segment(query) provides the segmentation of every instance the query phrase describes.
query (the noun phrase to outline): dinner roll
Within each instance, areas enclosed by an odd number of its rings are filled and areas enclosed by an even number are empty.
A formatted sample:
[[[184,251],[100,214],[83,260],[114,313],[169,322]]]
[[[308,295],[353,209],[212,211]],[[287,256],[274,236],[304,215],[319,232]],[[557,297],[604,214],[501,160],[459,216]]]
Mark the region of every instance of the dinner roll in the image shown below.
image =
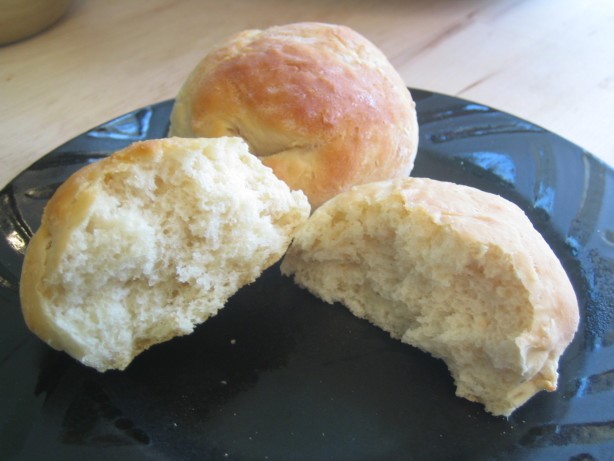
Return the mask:
[[[327,302],[342,302],[356,315],[367,319],[399,339],[444,360],[455,380],[458,395],[483,404],[493,415],[508,415],[540,390],[556,390],[558,359],[571,341],[578,326],[578,306],[573,288],[557,257],[518,207],[500,197],[468,187],[429,179],[407,178],[357,186],[334,198],[318,209],[298,232],[282,263],[283,274],[293,275],[296,282]]]
[[[381,51],[364,37],[347,27],[318,23],[298,23],[261,30],[248,30],[235,35],[208,54],[195,68],[179,92],[171,116],[170,135],[186,137],[242,136],[254,153],[293,189],[303,190],[314,207],[353,185],[391,178],[408,176],[413,167],[418,141],[418,127],[414,103],[401,78]]]
[[[63,350],[83,363],[100,371],[126,368],[135,356],[152,345],[193,331],[194,327],[214,315],[240,287],[255,280],[261,272],[280,258],[289,244],[295,228],[307,218],[311,210],[303,192],[293,192],[253,155],[249,154],[246,144],[238,138],[202,139],[180,139],[176,138],[136,143],[104,159],[83,168],[61,185],[46,206],[40,227],[29,243],[21,276],[20,294],[25,321],[31,330],[55,349]]]

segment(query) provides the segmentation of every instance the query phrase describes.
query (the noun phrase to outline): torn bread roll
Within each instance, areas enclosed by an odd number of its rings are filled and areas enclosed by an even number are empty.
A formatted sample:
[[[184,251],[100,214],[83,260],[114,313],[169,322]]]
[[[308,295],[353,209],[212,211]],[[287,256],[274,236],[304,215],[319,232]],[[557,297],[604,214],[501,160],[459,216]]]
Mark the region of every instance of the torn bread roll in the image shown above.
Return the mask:
[[[21,279],[20,293],[24,317],[30,329],[55,349],[63,350],[83,363],[100,371],[125,368],[135,356],[152,345],[193,331],[194,327],[214,315],[239,288],[255,280],[263,270],[277,261],[285,251],[297,226],[306,220],[311,210],[302,191],[293,192],[256,158],[248,152],[247,146],[240,138],[188,139],[173,138],[136,143],[106,158],[81,169],[60,186],[45,208],[41,225],[27,248]]]
[[[170,135],[186,137],[242,136],[250,146],[250,151],[256,155],[293,189],[304,190],[313,208],[353,185],[386,179],[408,176],[413,167],[418,141],[418,126],[414,102],[402,79],[381,51],[368,40],[348,27],[318,23],[297,23],[260,30],[247,30],[232,37],[208,54],[195,68],[179,92],[172,112]]]
[[[571,284],[557,257],[518,207],[498,196],[464,186],[427,179],[408,178],[354,187],[321,206],[299,230],[282,263],[282,272],[326,302],[341,302],[359,317],[365,318],[404,342],[416,346],[445,361],[455,380],[458,395],[485,405],[486,410],[496,415],[508,415],[540,390],[554,391],[557,386],[559,358],[574,336],[579,318],[577,301]]]

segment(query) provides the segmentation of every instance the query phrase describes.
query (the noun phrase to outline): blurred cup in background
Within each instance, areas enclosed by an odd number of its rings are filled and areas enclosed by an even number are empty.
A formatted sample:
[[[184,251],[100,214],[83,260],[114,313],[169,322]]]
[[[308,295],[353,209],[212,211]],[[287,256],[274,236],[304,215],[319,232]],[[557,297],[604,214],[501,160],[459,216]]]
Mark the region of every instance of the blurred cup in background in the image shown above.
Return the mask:
[[[0,45],[4,45],[30,37],[44,30],[53,24],[64,15],[73,0],[0,0]]]

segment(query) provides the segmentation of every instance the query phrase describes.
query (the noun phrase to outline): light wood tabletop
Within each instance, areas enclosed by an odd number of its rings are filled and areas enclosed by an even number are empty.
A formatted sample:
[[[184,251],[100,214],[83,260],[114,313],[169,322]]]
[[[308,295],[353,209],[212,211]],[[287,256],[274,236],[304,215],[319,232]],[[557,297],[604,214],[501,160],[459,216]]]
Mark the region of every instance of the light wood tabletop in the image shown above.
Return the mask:
[[[0,48],[0,188],[40,157],[71,138],[95,126],[137,108],[174,97],[189,72],[213,45],[239,30],[302,21],[318,21],[348,25],[358,31],[381,48],[409,86],[454,95],[503,110],[544,127],[577,144],[609,164],[614,166],[614,2],[607,0],[264,0],[189,1],[165,0],[84,0],[75,1],[64,17],[47,30],[31,38]]]

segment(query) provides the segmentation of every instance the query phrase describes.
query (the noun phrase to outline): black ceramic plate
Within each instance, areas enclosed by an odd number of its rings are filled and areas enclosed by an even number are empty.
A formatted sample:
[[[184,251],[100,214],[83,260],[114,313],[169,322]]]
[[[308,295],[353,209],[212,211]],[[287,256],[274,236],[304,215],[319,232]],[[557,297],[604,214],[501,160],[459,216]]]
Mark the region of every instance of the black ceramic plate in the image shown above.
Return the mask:
[[[480,405],[455,397],[453,384],[443,363],[413,348],[391,339],[383,332],[352,315],[341,305],[325,305],[280,275],[278,265],[268,270],[257,282],[241,290],[218,315],[189,335],[154,347],[137,358],[126,371],[101,374],[46,346],[26,329],[19,309],[18,284],[25,244],[39,224],[42,208],[57,186],[76,169],[136,140],[165,136],[172,101],[140,109],[87,132],[48,154],[16,178],[0,193],[0,432],[0,459],[245,460],[549,459],[611,460],[614,447],[614,171],[578,147],[530,123],[492,109],[460,99],[414,90],[421,129],[420,150],[413,174],[462,183],[504,196],[522,207],[562,261],[578,294],[582,318],[579,333],[561,361],[558,392],[541,393],[507,419],[486,414]]]

